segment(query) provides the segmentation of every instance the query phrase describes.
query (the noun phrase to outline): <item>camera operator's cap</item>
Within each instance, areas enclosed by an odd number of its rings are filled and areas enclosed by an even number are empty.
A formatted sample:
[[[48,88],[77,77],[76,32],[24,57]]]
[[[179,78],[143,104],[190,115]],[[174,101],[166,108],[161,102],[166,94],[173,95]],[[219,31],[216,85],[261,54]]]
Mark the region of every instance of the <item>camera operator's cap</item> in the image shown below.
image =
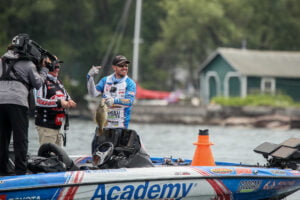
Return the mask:
[[[130,62],[125,56],[121,55],[116,55],[118,56],[115,56],[112,62],[113,65],[119,65],[120,64],[125,63],[129,64]]]

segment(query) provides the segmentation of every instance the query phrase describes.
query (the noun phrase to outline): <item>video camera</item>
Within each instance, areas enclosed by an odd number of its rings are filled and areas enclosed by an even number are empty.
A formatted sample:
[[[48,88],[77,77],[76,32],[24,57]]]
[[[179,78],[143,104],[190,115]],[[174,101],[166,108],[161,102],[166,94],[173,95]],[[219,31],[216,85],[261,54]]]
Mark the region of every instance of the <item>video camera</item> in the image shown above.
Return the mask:
[[[30,60],[35,63],[38,69],[40,69],[41,68],[42,60],[47,57],[51,60],[51,63],[56,60],[57,60],[56,57],[46,50],[41,47],[38,43],[30,39],[28,34],[19,34],[13,38],[12,41],[12,46],[14,51],[20,55],[20,58]]]

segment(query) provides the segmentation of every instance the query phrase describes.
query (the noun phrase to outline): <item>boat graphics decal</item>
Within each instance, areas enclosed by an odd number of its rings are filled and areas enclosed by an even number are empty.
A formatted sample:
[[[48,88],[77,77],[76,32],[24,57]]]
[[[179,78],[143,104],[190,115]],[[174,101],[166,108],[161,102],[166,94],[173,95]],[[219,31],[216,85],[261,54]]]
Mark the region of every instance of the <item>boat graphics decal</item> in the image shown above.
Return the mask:
[[[293,170],[289,172],[291,173],[291,174],[296,176],[300,176],[300,171],[294,170]]]
[[[80,156],[76,157],[78,156],[73,156],[74,163],[75,165],[80,164],[84,164],[91,160],[91,157],[89,156]]]
[[[0,200],[28,200],[51,199],[55,200],[78,199],[110,200],[117,199],[170,199],[174,200],[189,199],[198,199],[202,197],[213,200],[228,200],[237,199],[246,200],[265,199],[276,196],[287,194],[300,189],[300,179],[299,171],[295,170],[289,170],[237,167],[228,167],[228,169],[233,170],[233,174],[217,174],[213,172],[227,167],[210,166],[194,167],[165,167],[134,169],[89,170],[58,173],[41,174],[21,176],[3,177],[0,178],[0,189],[4,190],[0,194]],[[34,189],[6,192],[4,188],[15,188],[18,187],[23,188],[38,187]],[[65,187],[55,187],[43,188],[43,185],[47,186],[56,185],[65,185]],[[265,178],[269,176],[277,178]]]
[[[206,179],[213,188],[214,189],[217,196],[212,200],[229,200],[233,199],[231,191],[225,186],[221,180],[217,179]],[[211,175],[210,173],[201,169],[197,167],[193,167],[192,169],[196,171],[202,175],[207,176]]]
[[[27,196],[12,198],[6,198],[6,195],[0,195],[0,200],[42,200],[44,199],[40,197],[42,196]]]
[[[57,199],[59,200],[63,200],[74,199],[74,195],[75,195],[79,187],[80,186],[76,186],[72,187],[68,187],[61,189],[59,195]],[[68,179],[67,178],[66,184],[72,184],[81,183],[83,179],[84,175],[84,172],[82,171],[73,171],[75,172],[71,172],[71,174]]]
[[[233,174],[234,170],[229,168],[214,168],[216,169],[211,169],[210,171],[216,174]]]
[[[244,174],[252,174],[252,169],[248,168],[236,168],[235,170],[237,175]]]
[[[296,184],[296,181],[290,180],[292,181],[279,181],[271,180],[273,181],[268,181],[265,185],[264,183],[263,189],[266,190],[272,190],[277,189],[275,190],[282,189],[292,186]]]
[[[162,184],[156,183],[152,183],[148,181],[143,182],[145,183],[135,184],[128,184],[111,186],[103,184],[99,184],[91,200],[100,200],[123,199],[168,199],[173,198],[179,200],[183,198],[187,197],[193,186],[195,186],[195,183],[179,183],[181,182],[173,183],[168,183]]]
[[[253,192],[258,190],[262,182],[261,180],[244,180],[240,181],[238,188],[238,192],[242,193],[246,193]]]
[[[285,171],[281,170],[270,170],[271,173],[275,175],[287,175],[287,173]]]

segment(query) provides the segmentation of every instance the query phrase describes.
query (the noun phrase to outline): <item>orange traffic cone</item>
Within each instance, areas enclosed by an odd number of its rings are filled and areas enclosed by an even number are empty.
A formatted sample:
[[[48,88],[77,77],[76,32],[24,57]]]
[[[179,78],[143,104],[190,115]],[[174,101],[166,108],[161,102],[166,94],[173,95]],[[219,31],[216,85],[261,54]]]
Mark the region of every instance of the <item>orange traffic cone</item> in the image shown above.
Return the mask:
[[[208,129],[204,129],[206,130],[199,130],[198,138],[198,142],[194,143],[193,144],[197,146],[195,151],[193,159],[191,165],[194,166],[215,166],[215,163],[213,155],[211,150],[210,147],[210,146],[214,144],[210,142],[209,139]]]

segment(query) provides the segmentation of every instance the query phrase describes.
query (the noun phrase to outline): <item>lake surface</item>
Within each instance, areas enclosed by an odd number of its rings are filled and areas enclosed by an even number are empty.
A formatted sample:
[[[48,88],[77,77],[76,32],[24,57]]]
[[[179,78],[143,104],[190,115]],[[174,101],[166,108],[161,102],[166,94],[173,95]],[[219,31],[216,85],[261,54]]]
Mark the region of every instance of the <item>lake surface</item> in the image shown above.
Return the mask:
[[[248,164],[265,164],[266,162],[262,155],[254,152],[253,149],[264,142],[269,142],[278,144],[292,137],[300,137],[300,129],[284,130],[256,129],[251,128],[237,127],[204,126],[192,125],[168,124],[137,124],[131,123],[129,128],[136,130],[140,136],[145,147],[148,153],[152,156],[174,157],[187,158],[191,159],[194,153],[195,147],[192,143],[197,142],[199,128],[200,129],[209,129],[210,141],[215,144],[211,148],[216,161],[234,162]],[[83,154],[90,155],[91,153],[91,143],[96,125],[93,121],[80,120],[76,119],[70,119],[70,129],[67,133],[67,146],[64,148],[69,155]],[[30,120],[29,143],[29,152],[36,155],[39,147],[37,133],[34,127],[34,122]],[[298,192],[287,198],[287,200],[300,200],[300,190]]]

